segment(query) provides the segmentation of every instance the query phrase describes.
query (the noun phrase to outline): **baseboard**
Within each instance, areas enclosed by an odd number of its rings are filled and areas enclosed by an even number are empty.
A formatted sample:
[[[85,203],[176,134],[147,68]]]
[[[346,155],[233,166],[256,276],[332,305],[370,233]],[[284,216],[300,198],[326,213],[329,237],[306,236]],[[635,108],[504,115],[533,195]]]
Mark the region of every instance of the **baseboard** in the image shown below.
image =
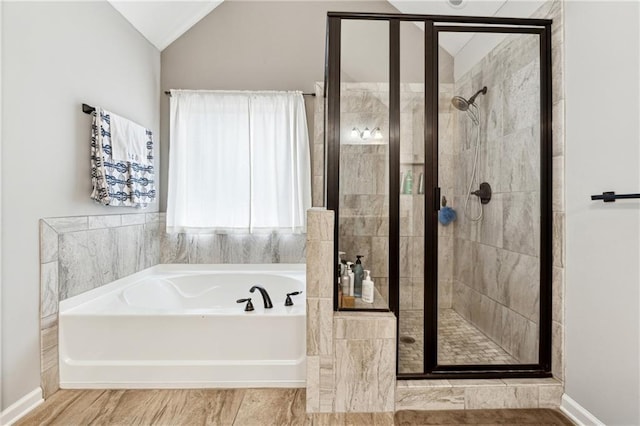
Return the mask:
[[[565,393],[563,395],[560,410],[575,423],[581,426],[605,426],[605,424],[598,419],[592,414]]]
[[[0,425],[10,426],[11,425],[27,414],[44,401],[43,396],[42,389],[38,387],[1,412],[0,417]]]

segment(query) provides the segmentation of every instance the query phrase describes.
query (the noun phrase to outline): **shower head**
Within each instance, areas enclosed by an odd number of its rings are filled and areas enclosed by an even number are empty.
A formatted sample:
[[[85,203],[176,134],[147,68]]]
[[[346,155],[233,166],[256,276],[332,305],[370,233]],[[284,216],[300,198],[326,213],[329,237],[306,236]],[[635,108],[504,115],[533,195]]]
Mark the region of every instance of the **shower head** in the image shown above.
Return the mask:
[[[467,111],[472,104],[474,104],[476,97],[480,94],[486,94],[487,90],[486,86],[478,91],[470,98],[468,100],[460,96],[454,96],[451,101],[452,105],[457,109],[461,111]]]

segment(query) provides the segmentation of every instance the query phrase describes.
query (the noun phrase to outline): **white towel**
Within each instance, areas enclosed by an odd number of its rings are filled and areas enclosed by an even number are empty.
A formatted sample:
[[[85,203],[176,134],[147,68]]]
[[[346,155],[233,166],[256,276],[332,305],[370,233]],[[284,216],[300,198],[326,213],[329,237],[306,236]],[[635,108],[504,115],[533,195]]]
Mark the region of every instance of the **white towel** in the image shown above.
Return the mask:
[[[134,122],[119,116],[111,112],[105,111],[110,117],[110,131],[111,139],[112,159],[120,161],[128,161],[140,164],[149,164],[147,156],[148,151],[147,146],[148,136],[147,129]]]
[[[147,131],[145,144],[147,151],[143,158],[148,161],[142,164],[134,161],[114,159],[112,154],[111,129],[110,124],[112,120],[108,113],[97,106],[93,116],[91,131],[91,143],[90,147],[91,163],[91,174],[93,186],[91,198],[104,205],[115,206],[130,206],[143,208],[155,201],[156,196],[153,157],[153,146],[152,133]]]

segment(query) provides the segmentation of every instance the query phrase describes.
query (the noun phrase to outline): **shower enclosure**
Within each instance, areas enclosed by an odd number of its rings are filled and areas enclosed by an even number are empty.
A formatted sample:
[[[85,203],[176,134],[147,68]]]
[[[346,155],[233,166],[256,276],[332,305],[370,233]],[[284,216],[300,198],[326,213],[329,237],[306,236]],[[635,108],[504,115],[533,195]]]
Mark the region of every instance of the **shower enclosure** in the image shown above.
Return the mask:
[[[545,377],[551,375],[551,150],[550,20],[352,13],[329,13],[326,76],[326,148],[327,207],[335,212],[335,310],[392,310],[398,318],[398,378],[458,378]],[[358,278],[348,274],[356,265],[337,265],[355,261],[361,255],[362,268],[369,271],[375,287],[373,304],[362,299]]]

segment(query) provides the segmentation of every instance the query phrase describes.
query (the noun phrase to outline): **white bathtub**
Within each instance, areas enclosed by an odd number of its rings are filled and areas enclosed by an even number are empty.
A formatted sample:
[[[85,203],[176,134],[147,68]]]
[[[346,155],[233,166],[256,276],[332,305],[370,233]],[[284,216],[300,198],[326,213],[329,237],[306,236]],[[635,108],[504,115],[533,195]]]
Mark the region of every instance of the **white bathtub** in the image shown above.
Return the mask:
[[[292,297],[294,306],[284,307],[285,294],[305,289],[305,264],[274,264],[270,265],[158,265],[107,285],[60,302],[59,328],[60,384],[62,388],[166,388],[221,387],[304,387],[306,374],[306,311],[305,294]],[[264,309],[260,291],[248,292],[252,285],[260,285],[268,291],[273,303],[273,309]],[[255,311],[244,312],[245,303],[239,304],[235,300],[251,296]]]

